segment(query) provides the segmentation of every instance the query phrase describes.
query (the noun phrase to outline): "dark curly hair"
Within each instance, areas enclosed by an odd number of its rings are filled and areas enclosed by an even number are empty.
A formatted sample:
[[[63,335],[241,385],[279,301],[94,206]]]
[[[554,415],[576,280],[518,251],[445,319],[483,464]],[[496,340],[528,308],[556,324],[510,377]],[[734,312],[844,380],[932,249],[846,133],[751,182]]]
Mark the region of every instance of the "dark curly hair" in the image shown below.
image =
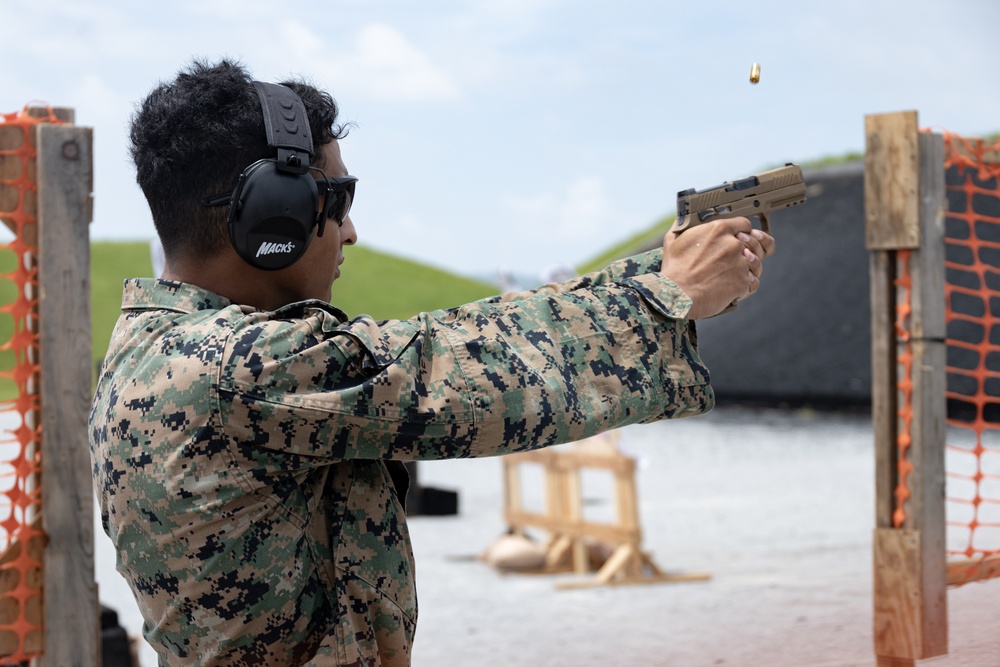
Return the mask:
[[[212,65],[196,59],[172,81],[158,84],[136,108],[130,125],[130,153],[136,168],[136,179],[147,200],[166,256],[210,257],[229,243],[225,207],[208,208],[200,204],[205,198],[231,191],[235,186],[240,173],[253,162],[274,155],[267,143],[261,104],[252,84],[254,79],[242,64],[227,59]],[[312,162],[317,167],[320,147],[347,134],[346,126],[337,124],[338,107],[330,95],[301,80],[280,82],[300,95],[307,112],[317,157]]]

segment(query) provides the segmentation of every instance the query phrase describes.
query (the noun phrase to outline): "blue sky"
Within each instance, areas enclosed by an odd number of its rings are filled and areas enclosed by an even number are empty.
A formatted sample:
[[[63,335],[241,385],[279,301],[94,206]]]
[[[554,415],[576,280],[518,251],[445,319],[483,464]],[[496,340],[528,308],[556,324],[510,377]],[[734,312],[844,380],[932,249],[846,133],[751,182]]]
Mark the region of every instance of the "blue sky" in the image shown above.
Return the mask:
[[[353,216],[362,244],[467,274],[488,275],[503,267],[532,276],[555,264],[575,265],[674,210],[677,190],[705,187],[787,161],[802,161],[863,149],[865,114],[917,109],[921,125],[973,135],[1000,130],[1000,91],[995,70],[1000,59],[1000,4],[992,0],[842,0],[831,2],[622,0],[612,3],[587,0],[373,0],[266,3],[255,0],[173,0],[167,4],[119,0],[5,0],[0,7],[0,112],[16,111],[31,99],[77,109],[77,123],[95,130],[95,239],[148,239],[155,231],[126,155],[125,131],[132,108],[156,82],[170,78],[193,57],[241,59],[262,81],[301,75],[332,92],[355,128],[342,146],[348,169],[360,179]],[[748,82],[751,63],[761,63],[761,81],[755,87]]]

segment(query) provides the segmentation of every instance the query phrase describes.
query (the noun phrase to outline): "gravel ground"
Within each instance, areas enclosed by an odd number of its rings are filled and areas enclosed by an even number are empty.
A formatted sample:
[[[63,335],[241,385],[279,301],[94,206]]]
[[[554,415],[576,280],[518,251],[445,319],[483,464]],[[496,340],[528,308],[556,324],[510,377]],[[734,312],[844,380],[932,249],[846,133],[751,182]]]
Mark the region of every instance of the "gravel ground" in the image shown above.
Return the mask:
[[[641,462],[637,478],[644,547],[663,570],[710,573],[709,581],[557,590],[553,584],[574,575],[503,575],[476,558],[504,532],[501,463],[496,459],[419,463],[421,484],[459,491],[460,513],[452,517],[414,517],[409,522],[416,557],[420,616],[413,658],[413,667],[606,666],[790,666],[842,667],[874,665],[871,623],[871,535],[874,514],[872,434],[868,417],[795,411],[720,409],[704,417],[623,429],[620,445]],[[968,585],[949,592],[950,654],[917,663],[934,667],[1000,667],[1000,581]],[[96,550],[102,602],[117,609],[126,628],[137,635],[141,626],[127,587],[115,571],[110,541],[99,531]],[[596,520],[611,519],[610,477],[599,473],[582,479],[586,517]],[[541,502],[541,478],[523,477],[527,504]],[[144,645],[140,654],[144,667],[155,665],[154,653]]]

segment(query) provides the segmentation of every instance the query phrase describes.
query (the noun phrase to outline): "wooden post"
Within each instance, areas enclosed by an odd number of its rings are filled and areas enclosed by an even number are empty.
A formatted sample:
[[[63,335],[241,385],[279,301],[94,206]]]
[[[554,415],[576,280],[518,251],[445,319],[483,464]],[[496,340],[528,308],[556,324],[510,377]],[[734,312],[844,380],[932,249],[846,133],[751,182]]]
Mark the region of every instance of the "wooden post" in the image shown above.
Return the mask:
[[[89,128],[61,125],[37,126],[39,230],[39,341],[41,369],[42,456],[43,466],[42,511],[43,525],[48,537],[44,565],[45,665],[92,667],[100,664],[99,600],[94,574],[93,495],[87,435],[87,419],[91,395],[91,365],[89,224],[92,218],[93,167],[92,162],[92,132]]]
[[[583,524],[584,520],[582,500],[582,491],[581,468],[566,465],[561,461],[557,459],[556,463],[560,466],[563,486],[562,492],[565,514],[565,522],[575,527]],[[573,571],[577,574],[586,574],[590,568],[587,546],[582,537],[578,537],[572,541],[572,557]]]
[[[512,528],[514,533],[518,535],[524,536],[524,529],[523,525],[514,525],[508,516],[512,509],[520,510],[523,506],[522,491],[519,466],[509,457],[502,457],[503,466],[505,509],[505,519]]]
[[[946,414],[944,266],[944,157],[942,136],[919,133],[916,111],[866,116],[866,159],[865,168],[866,236],[871,258],[872,358],[873,369],[872,408],[876,458],[876,527],[873,539],[873,593],[875,649],[879,667],[900,667],[947,652],[947,598],[944,502],[945,490],[944,457]],[[912,309],[908,317],[908,336],[896,336],[897,304],[907,298]],[[902,412],[900,381],[908,381],[912,419]],[[899,360],[908,352],[913,360],[909,377],[904,377]],[[910,439],[901,456],[900,435]],[[903,479],[909,495],[896,493]],[[903,275],[909,278],[909,285],[899,284]]]

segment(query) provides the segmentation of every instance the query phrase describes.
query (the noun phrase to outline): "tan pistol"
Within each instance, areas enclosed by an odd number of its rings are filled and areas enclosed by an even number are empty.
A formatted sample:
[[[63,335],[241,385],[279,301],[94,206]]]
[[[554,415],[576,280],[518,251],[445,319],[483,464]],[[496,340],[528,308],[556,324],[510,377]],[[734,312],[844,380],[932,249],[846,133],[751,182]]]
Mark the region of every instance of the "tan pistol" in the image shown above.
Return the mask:
[[[694,226],[720,219],[736,217],[759,218],[762,231],[769,232],[768,216],[776,210],[800,204],[806,201],[806,190],[801,169],[798,165],[789,163],[784,166],[703,190],[690,189],[679,192],[677,198],[677,218],[671,230],[677,235]]]

